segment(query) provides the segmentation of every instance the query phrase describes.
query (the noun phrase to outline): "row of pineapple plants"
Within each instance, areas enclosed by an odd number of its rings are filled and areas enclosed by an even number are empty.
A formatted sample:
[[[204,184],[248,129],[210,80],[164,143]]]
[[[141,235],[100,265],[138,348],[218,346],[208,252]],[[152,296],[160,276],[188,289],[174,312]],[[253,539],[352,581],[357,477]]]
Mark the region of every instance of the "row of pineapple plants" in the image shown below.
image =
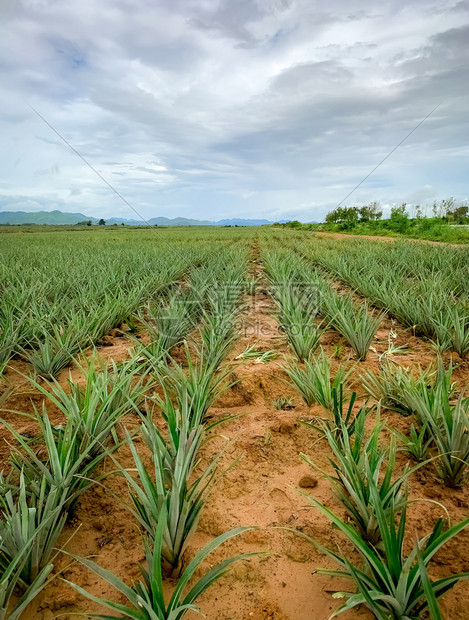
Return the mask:
[[[449,527],[442,518],[438,519],[430,533],[422,538],[414,538],[413,547],[408,551],[408,542],[413,533],[407,523],[407,511],[409,503],[408,477],[416,468],[405,468],[400,475],[394,476],[396,448],[393,441],[388,449],[379,444],[380,423],[378,415],[370,436],[366,439],[362,421],[369,413],[364,406],[351,420],[345,421],[339,408],[333,422],[322,423],[320,429],[329,444],[334,456],[332,461],[334,473],[329,476],[335,497],[345,510],[347,516],[345,520],[312,497],[308,497],[311,505],[319,509],[344,536],[358,554],[359,559],[349,559],[345,553],[324,547],[311,538],[306,537],[337,564],[337,569],[322,569],[320,573],[351,579],[355,589],[335,594],[335,598],[345,598],[346,602],[335,611],[334,616],[363,604],[380,620],[418,618],[428,609],[432,620],[442,618],[437,600],[459,581],[469,577],[469,573],[455,574],[432,582],[428,573],[428,565],[438,551],[469,524],[469,518]]]
[[[58,539],[83,492],[106,477],[100,466],[106,456],[111,458],[127,482],[134,515],[142,528],[146,565],[142,568],[143,580],[129,587],[91,560],[75,557],[123,592],[129,602],[128,606],[108,604],[126,617],[159,618],[181,618],[194,604],[195,599],[238,558],[227,560],[211,570],[186,593],[188,581],[208,554],[225,540],[245,530],[238,528],[219,537],[200,552],[182,571],[170,601],[166,603],[163,596],[163,573],[170,574],[178,568],[189,538],[195,528],[215,471],[215,461],[194,481],[194,469],[198,463],[197,453],[211,425],[206,420],[207,409],[218,395],[225,376],[217,369],[234,338],[234,327],[232,323],[244,277],[243,266],[235,267],[235,259],[239,262],[239,250],[209,263],[204,273],[207,277],[217,273],[210,283],[206,277],[205,295],[199,298],[201,323],[195,355],[186,346],[188,369],[171,360],[171,347],[178,343],[171,339],[166,342],[167,348],[156,346],[153,364],[136,347],[134,359],[111,368],[98,368],[94,361],[84,370],[85,384],[71,382],[67,391],[55,380],[39,383],[32,379],[35,387],[64,414],[65,423],[58,426],[52,425],[45,405],[33,415],[40,432],[33,443],[15,430],[11,424],[5,423],[18,444],[11,454],[12,473],[2,478],[3,516],[0,535],[1,594],[0,618],[19,618],[27,605],[52,577]],[[147,470],[130,433],[120,423],[129,412],[138,415],[141,420],[141,432],[152,457],[152,469]],[[124,442],[130,446],[138,474],[136,478],[120,466],[114,453]],[[152,411],[155,406],[160,409],[167,430],[163,434],[153,420]],[[163,388],[163,396],[147,396],[155,385]],[[37,443],[42,445],[47,457],[37,455]],[[186,325],[184,306],[172,306],[182,310],[181,323]],[[72,583],[83,594],[94,597]],[[158,332],[158,338],[165,338],[164,332]]]
[[[386,310],[416,334],[431,339],[439,351],[449,350],[455,352],[464,359],[469,353],[469,309],[467,284],[469,280],[468,253],[464,248],[431,247],[426,244],[403,242],[392,244],[369,241],[331,241],[315,237],[311,240],[299,244],[298,251],[313,264],[321,266],[365,296],[375,305]],[[290,245],[297,246],[293,240]]]
[[[341,551],[326,548],[303,532],[293,531],[305,538],[337,564],[338,569],[325,569],[318,572],[332,576],[349,578],[354,584],[354,590],[336,593],[335,597],[347,599],[334,613],[333,617],[363,604],[381,620],[419,618],[428,609],[431,619],[442,618],[437,599],[469,574],[460,574],[433,581],[429,578],[428,565],[438,550],[469,524],[469,518],[449,527],[445,520],[439,518],[430,534],[416,540],[409,553],[405,551],[408,540],[412,535],[407,524],[407,509],[409,502],[409,477],[422,466],[435,465],[442,482],[452,487],[460,486],[466,482],[469,463],[469,400],[462,395],[453,403],[454,385],[451,381],[452,368],[446,371],[440,359],[436,369],[429,369],[413,377],[409,370],[385,360],[381,373],[365,372],[362,381],[367,393],[379,403],[369,407],[367,402],[356,410],[356,393],[350,393],[349,378],[352,370],[340,365],[333,374],[331,362],[317,343],[303,356],[299,355],[286,329],[293,352],[302,363],[290,362],[284,369],[308,406],[319,403],[327,412],[326,417],[304,422],[317,431],[328,443],[333,455],[331,459],[332,473],[321,471],[306,454],[300,456],[330,481],[333,493],[347,514],[345,520],[312,497],[306,495],[311,505],[320,510],[342,533],[358,554],[360,560],[350,559]],[[295,257],[278,252],[265,255],[267,272],[274,283],[285,282],[296,284],[304,281],[292,267],[299,264]],[[389,447],[384,446],[380,438],[385,425],[381,420],[382,405],[413,416],[418,428],[412,427],[409,437],[392,429]],[[318,305],[309,302],[295,309],[306,329],[311,316],[315,317]],[[398,449],[403,449],[419,463],[413,466],[406,465],[400,474],[396,474],[396,458]],[[282,290],[283,296],[278,296],[279,322],[284,326],[290,303],[289,295]],[[370,433],[365,433],[365,422],[375,410],[375,419]],[[312,325],[314,337],[319,329],[315,321]]]
[[[35,371],[42,376],[53,377],[82,350],[98,342],[109,330],[120,325],[136,312],[146,300],[161,295],[170,284],[186,276],[189,270],[202,264],[210,253],[243,241],[243,237],[208,231],[187,243],[189,232],[119,231],[119,235],[77,232],[65,234],[59,233],[40,233],[27,236],[3,235],[0,262],[0,378],[12,357],[19,357],[30,363]]]
[[[454,385],[451,381],[451,367],[446,371],[442,363],[413,377],[409,371],[387,361],[381,375],[368,371],[362,379],[367,392],[378,402],[374,424],[368,437],[365,432],[365,421],[375,408],[365,404],[355,413],[356,394],[348,392],[346,380],[339,371],[332,380],[329,366],[323,357],[322,366],[324,373],[316,378],[322,396],[311,401],[321,404],[328,412],[327,418],[304,422],[319,432],[328,443],[333,455],[330,460],[333,473],[322,472],[330,481],[334,495],[345,510],[346,520],[312,497],[307,497],[311,504],[318,509],[341,531],[360,557],[360,562],[348,558],[343,552],[326,548],[304,534],[298,532],[339,565],[337,569],[325,569],[318,572],[337,577],[348,577],[355,584],[355,591],[337,592],[336,597],[348,599],[332,616],[364,604],[379,619],[420,618],[428,606],[431,619],[442,619],[437,600],[460,580],[469,577],[469,573],[457,574],[434,581],[429,578],[427,566],[440,548],[469,524],[469,518],[449,527],[444,519],[438,519],[429,535],[416,540],[409,554],[404,551],[412,533],[407,525],[409,478],[419,467],[434,465],[442,483],[452,487],[459,487],[466,483],[469,469],[469,400],[462,395],[454,403]],[[385,447],[379,439],[384,426],[380,413],[382,405],[414,418],[418,431],[412,425],[410,436],[388,428],[392,432],[389,446]],[[397,442],[402,444],[402,449],[419,463],[411,467],[407,464],[401,474],[396,474]],[[302,458],[317,470],[315,462],[303,453]],[[325,393],[331,394],[331,400],[322,398]],[[304,378],[298,382],[304,389]]]
[[[250,528],[239,527],[218,537],[198,553],[184,569],[181,563],[188,542],[196,527],[215,475],[217,459],[213,460],[203,472],[194,474],[198,463],[198,451],[214,423],[207,420],[207,411],[219,394],[227,373],[217,370],[234,339],[233,319],[238,305],[238,295],[232,293],[242,289],[243,269],[232,265],[232,269],[224,265],[221,273],[213,262],[196,275],[198,291],[203,290],[200,325],[192,353],[186,344],[185,351],[187,368],[177,364],[167,351],[163,361],[159,346],[156,350],[156,358],[150,365],[164,394],[147,399],[141,430],[152,460],[151,469],[147,468],[131,437],[127,434],[138,477],[123,472],[128,484],[133,513],[144,533],[143,541],[146,558],[146,568],[142,569],[144,578],[130,588],[110,572],[87,560],[86,565],[120,591],[127,600],[127,605],[120,605],[94,597],[81,588],[80,592],[125,617],[154,618],[180,618],[190,609],[196,609],[195,600],[214,581],[225,573],[231,563],[246,556],[230,558],[212,568],[186,593],[188,582],[208,554],[230,537],[240,534]],[[164,598],[164,575],[174,575],[177,570],[178,578],[168,603]],[[153,421],[153,405],[160,409],[166,428],[164,434]]]
[[[116,430],[122,417],[139,405],[145,390],[138,366],[131,361],[119,367],[99,369],[92,361],[84,371],[85,385],[70,381],[70,391],[64,389],[56,382],[47,384],[48,389],[32,379],[33,385],[43,393],[45,400],[40,410],[36,409],[28,416],[37,423],[38,432],[33,441],[15,430],[14,426],[5,421],[3,423],[16,441],[12,448],[10,459],[11,472],[1,478],[1,498],[3,518],[0,522],[0,618],[19,619],[25,608],[46,584],[52,572],[57,554],[57,542],[81,495],[94,484],[106,476],[99,470],[104,459],[121,445]],[[64,415],[65,422],[54,426],[49,416],[46,401],[57,406]],[[16,592],[23,593],[14,603]]]
[[[435,462],[438,475],[443,483],[454,488],[463,486],[467,480],[469,469],[469,399],[462,391],[457,398],[455,391],[456,387],[452,379],[453,368],[451,362],[447,370],[440,357],[436,364],[412,374],[411,368],[403,368],[388,361],[383,366],[379,374],[369,371],[362,377],[363,385],[368,394],[375,399],[380,400],[389,408],[409,417],[412,421],[409,436],[395,432],[407,453],[416,461],[423,461],[433,454],[437,455]]]
[[[446,372],[440,362],[437,369],[412,379],[407,371],[390,369],[380,377],[369,371],[363,381],[370,395],[379,400],[376,407],[365,404],[356,412],[356,394],[348,392],[346,379],[338,372],[333,380],[327,360],[324,356],[321,362],[312,362],[324,370],[322,377],[317,376],[317,385],[321,386],[320,395],[307,404],[320,403],[327,411],[327,417],[304,422],[327,440],[333,456],[330,460],[333,473],[323,472],[307,455],[301,454],[303,459],[329,479],[334,495],[345,511],[345,519],[312,497],[306,496],[310,503],[324,514],[343,534],[359,555],[360,561],[349,559],[343,552],[326,548],[302,532],[294,532],[307,539],[336,563],[339,568],[319,570],[323,574],[339,577],[347,577],[356,585],[353,591],[339,592],[334,597],[347,599],[333,616],[363,604],[381,620],[419,618],[428,606],[431,619],[442,618],[437,600],[460,580],[469,577],[469,573],[453,575],[432,582],[426,568],[440,548],[469,524],[469,518],[451,527],[442,519],[438,520],[430,534],[416,540],[410,552],[406,553],[404,544],[413,536],[407,524],[409,477],[422,466],[434,464],[442,482],[452,488],[466,483],[469,464],[469,400],[460,396],[454,404],[449,403],[455,387],[451,383],[451,368]],[[419,450],[413,435],[409,437],[392,429],[389,447],[385,447],[379,439],[384,426],[380,413],[383,403],[415,418],[425,442],[423,453]],[[419,463],[411,467],[407,464],[401,474],[396,474],[397,441]],[[370,433],[365,433],[365,421],[376,408],[376,417]],[[299,382],[304,388],[305,382],[303,377]]]
[[[281,249],[276,251],[265,251],[264,258],[267,274],[273,286],[272,292],[279,310],[279,321],[286,334],[292,348],[300,361],[307,362],[311,355],[319,346],[321,336],[330,325],[343,336],[353,349],[358,361],[365,360],[372,342],[383,318],[383,313],[372,315],[366,302],[357,304],[351,295],[342,295],[333,289],[325,278],[311,267],[296,254]],[[318,314],[323,317],[323,321],[319,323],[315,320]]]

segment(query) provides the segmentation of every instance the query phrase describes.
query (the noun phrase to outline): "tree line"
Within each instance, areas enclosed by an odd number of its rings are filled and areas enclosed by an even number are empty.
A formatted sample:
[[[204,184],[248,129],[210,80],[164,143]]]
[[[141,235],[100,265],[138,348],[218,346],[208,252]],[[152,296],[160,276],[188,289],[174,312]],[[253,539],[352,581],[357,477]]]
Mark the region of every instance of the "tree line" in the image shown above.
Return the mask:
[[[340,206],[329,212],[325,218],[326,224],[337,224],[339,229],[350,229],[360,224],[368,224],[377,223],[397,232],[403,232],[413,224],[423,224],[427,222],[433,223],[437,220],[442,223],[455,224],[469,224],[469,206],[464,203],[457,203],[453,197],[439,201],[434,201],[432,208],[432,217],[426,217],[420,204],[414,207],[414,217],[410,214],[406,203],[392,207],[389,218],[382,219],[383,213],[379,203],[375,201],[363,206]]]

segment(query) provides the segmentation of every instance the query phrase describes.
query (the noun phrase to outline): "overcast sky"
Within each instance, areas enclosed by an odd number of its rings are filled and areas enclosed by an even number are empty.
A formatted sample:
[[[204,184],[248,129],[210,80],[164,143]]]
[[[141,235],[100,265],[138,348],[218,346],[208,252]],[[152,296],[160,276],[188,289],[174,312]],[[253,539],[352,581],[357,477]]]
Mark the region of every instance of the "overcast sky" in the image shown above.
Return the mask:
[[[0,210],[49,210],[78,211],[96,217],[137,217],[27,106],[32,104],[144,217],[181,216],[212,220],[229,217],[320,220],[439,103],[441,107],[344,203],[350,205],[377,200],[386,205],[403,202],[431,204],[433,200],[451,196],[461,200],[469,198],[469,1],[460,1],[276,0],[0,0],[0,77],[3,97],[0,106]]]

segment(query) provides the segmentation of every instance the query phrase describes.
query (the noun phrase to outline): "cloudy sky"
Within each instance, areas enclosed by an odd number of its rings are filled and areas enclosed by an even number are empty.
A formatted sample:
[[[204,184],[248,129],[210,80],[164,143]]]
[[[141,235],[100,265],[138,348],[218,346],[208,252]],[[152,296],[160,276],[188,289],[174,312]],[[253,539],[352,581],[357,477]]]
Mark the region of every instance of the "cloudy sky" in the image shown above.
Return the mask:
[[[376,200],[385,205],[403,202],[429,204],[444,197],[469,198],[469,2],[464,1],[274,0],[1,0],[0,75],[3,96],[0,105],[0,210],[49,210],[78,211],[92,216],[136,218],[134,214],[27,106],[34,106],[144,217],[181,216],[208,219],[232,217],[320,220],[438,104],[442,104],[378,170],[344,203],[354,205]]]

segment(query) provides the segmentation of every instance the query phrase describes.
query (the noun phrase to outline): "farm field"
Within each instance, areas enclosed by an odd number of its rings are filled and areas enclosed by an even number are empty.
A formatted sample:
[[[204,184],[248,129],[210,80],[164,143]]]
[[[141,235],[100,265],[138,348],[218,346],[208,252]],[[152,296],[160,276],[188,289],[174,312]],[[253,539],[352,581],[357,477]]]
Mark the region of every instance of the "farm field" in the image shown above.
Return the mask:
[[[299,233],[289,229],[195,228],[0,234],[0,441],[2,512],[0,527],[0,620],[97,617],[196,619],[195,606],[210,620],[325,620],[345,604],[341,618],[467,618],[469,590],[458,574],[469,573],[469,274],[469,249],[400,240],[395,242]]]

